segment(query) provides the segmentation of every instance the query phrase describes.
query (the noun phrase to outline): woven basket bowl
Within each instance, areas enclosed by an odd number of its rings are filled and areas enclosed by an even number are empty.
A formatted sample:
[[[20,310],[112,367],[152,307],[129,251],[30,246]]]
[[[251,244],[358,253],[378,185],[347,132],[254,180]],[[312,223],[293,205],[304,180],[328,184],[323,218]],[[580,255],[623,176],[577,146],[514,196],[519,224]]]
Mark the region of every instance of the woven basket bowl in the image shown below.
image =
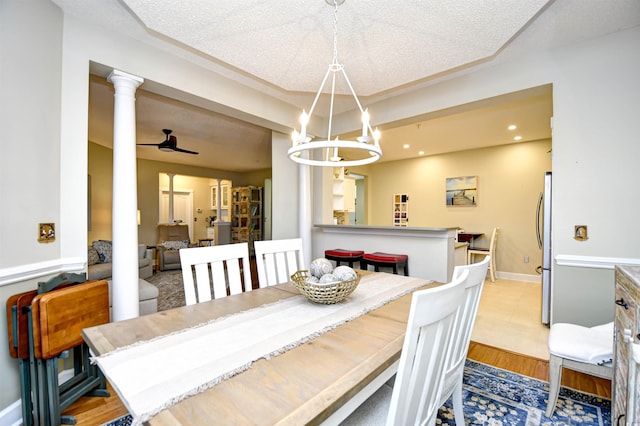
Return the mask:
[[[309,275],[308,270],[299,270],[291,276],[293,282],[300,292],[313,302],[323,304],[333,304],[341,301],[352,293],[360,282],[360,275],[356,272],[356,278],[351,280],[333,282],[324,284],[307,282]]]

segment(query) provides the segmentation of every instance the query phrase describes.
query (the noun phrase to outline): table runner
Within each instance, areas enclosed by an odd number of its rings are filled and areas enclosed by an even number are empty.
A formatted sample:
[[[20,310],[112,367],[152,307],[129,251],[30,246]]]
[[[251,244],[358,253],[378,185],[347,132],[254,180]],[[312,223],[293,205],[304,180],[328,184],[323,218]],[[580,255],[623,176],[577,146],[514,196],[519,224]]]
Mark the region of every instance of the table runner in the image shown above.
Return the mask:
[[[161,411],[192,395],[199,393],[232,376],[250,368],[255,361],[282,353],[321,334],[383,305],[427,284],[425,280],[381,273],[364,276],[355,291],[343,302],[331,305],[314,304],[300,295],[237,313],[191,328],[119,349],[94,358],[133,416],[135,425],[145,422]]]

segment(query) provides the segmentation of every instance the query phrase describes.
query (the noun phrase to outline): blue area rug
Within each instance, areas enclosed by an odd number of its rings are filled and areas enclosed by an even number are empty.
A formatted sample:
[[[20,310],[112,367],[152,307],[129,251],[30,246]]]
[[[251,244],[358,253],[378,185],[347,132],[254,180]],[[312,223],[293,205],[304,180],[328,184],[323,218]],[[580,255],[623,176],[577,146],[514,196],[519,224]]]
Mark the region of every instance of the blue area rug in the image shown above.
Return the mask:
[[[548,396],[548,383],[470,360],[466,360],[463,391],[465,424],[494,426],[503,425],[518,426],[556,425],[595,426],[611,426],[611,405],[610,400],[562,387],[560,391],[557,407],[552,418],[545,417],[544,413]],[[440,409],[437,424],[443,426],[455,426],[453,409],[450,400]],[[125,416],[104,425],[108,426],[130,426],[131,416]]]
[[[549,386],[547,382],[503,370],[467,359],[465,367],[463,391],[465,422],[472,425],[521,425],[525,426],[550,425],[611,426],[611,401],[597,396],[576,391],[565,387],[561,387],[557,405],[553,417],[549,418],[544,415],[546,408]],[[440,410],[437,424],[444,426],[455,425],[453,410],[450,400]]]

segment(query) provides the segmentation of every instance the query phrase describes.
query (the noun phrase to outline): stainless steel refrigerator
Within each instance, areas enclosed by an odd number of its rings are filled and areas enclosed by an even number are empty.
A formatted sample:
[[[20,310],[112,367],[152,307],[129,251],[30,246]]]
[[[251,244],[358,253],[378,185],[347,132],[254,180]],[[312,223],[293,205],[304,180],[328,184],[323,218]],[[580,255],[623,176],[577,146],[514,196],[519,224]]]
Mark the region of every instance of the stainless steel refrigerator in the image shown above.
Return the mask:
[[[542,250],[542,265],[537,268],[542,277],[542,311],[541,320],[543,324],[549,325],[550,321],[550,315],[552,282],[551,272],[552,264],[551,220],[552,203],[551,198],[551,184],[552,176],[551,172],[546,172],[544,178],[544,190],[540,195],[538,202],[537,211],[536,230],[539,248]]]

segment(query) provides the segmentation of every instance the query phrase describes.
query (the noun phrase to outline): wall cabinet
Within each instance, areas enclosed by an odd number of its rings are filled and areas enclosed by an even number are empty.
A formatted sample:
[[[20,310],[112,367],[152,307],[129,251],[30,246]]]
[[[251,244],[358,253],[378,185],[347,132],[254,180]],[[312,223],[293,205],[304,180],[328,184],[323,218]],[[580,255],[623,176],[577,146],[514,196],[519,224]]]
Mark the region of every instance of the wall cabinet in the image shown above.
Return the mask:
[[[333,211],[341,211],[355,212],[355,180],[344,175],[344,170],[344,167],[334,168],[333,189]]]
[[[222,182],[220,185],[221,204],[220,209],[229,209],[230,193],[230,184],[227,182]],[[211,209],[216,211],[218,200],[218,186],[213,184],[210,188],[211,192]]]
[[[231,232],[232,243],[248,242],[251,253],[253,253],[253,241],[262,240],[262,233],[263,203],[262,199],[263,193],[263,188],[254,186],[232,188],[231,193],[232,209]]]

